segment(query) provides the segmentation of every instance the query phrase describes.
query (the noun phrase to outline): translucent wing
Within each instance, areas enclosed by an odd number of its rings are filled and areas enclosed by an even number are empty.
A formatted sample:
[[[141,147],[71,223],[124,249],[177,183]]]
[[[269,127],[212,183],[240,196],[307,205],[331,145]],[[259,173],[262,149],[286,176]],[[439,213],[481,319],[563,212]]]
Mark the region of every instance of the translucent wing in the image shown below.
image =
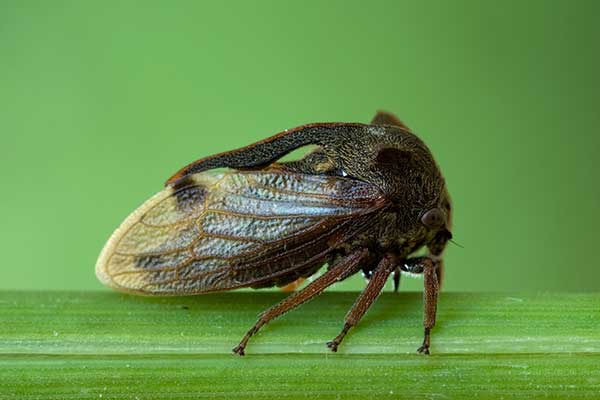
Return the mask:
[[[206,172],[190,175],[176,187],[168,186],[132,213],[114,233],[103,250],[96,265],[97,276],[104,284],[123,291],[169,295],[193,294],[244,287],[258,287],[281,283],[312,271],[322,265],[333,248],[367,227],[374,213],[388,204],[379,190],[370,184],[348,178],[299,174],[272,169],[268,170],[243,172],[239,171],[217,174]]]

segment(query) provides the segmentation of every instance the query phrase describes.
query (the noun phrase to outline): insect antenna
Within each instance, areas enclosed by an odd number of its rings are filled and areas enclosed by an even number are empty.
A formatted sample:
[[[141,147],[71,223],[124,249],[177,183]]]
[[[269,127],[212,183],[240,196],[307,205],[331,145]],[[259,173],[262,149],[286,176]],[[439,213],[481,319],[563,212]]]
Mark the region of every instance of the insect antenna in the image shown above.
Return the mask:
[[[464,248],[464,246],[463,246],[452,239],[449,239],[450,242],[455,245],[459,247],[460,248]]]

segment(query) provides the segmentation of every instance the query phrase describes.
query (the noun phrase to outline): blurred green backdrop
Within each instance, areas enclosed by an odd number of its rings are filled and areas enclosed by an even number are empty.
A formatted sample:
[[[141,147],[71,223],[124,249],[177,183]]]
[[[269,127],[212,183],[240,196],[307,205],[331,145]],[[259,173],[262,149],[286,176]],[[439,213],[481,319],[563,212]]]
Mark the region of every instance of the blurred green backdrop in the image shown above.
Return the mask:
[[[1,289],[100,289],[93,270],[96,257],[112,230],[140,203],[162,187],[163,181],[180,167],[197,158],[250,143],[299,124],[318,121],[368,121],[378,108],[395,112],[428,143],[445,173],[455,204],[454,236],[464,248],[451,246],[448,253],[446,290],[520,291],[525,290],[598,290],[600,271],[595,249],[600,212],[597,159],[599,147],[600,100],[599,1],[435,1],[413,2],[385,1],[161,2],[105,1],[65,2],[3,1],[0,7],[0,111],[2,206],[0,237],[2,261]],[[357,277],[337,287],[359,289],[364,283]],[[414,280],[404,287],[417,289],[422,283]]]

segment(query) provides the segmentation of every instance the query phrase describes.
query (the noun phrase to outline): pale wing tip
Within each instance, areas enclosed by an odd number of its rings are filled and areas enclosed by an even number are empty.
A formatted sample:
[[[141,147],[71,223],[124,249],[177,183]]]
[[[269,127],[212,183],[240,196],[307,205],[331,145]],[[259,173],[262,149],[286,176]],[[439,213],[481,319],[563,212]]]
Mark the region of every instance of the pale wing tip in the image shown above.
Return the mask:
[[[108,268],[111,256],[114,254],[121,238],[128,232],[131,227],[138,223],[149,210],[155,205],[172,194],[173,190],[170,188],[165,188],[157,193],[132,212],[111,235],[101,251],[95,266],[95,271],[97,279],[104,285],[117,290],[130,292],[132,290],[117,283],[108,272]]]
[[[110,257],[113,253],[119,238],[122,227],[129,219],[129,216],[124,222],[111,236],[107,242],[104,246],[97,260],[95,267],[95,271],[97,279],[104,285],[111,288],[115,289],[119,289],[119,285],[116,284],[108,272],[108,264]]]

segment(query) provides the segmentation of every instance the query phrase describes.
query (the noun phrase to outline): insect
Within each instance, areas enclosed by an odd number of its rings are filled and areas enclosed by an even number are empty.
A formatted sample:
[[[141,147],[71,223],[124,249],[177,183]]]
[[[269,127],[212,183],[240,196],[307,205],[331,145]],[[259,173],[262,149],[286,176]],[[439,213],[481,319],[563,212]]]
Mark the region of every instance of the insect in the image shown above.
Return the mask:
[[[262,314],[232,352],[242,355],[251,336],[271,320],[315,297],[333,284],[361,271],[369,281],[346,316],[341,333],[326,344],[334,353],[349,330],[358,323],[380,293],[391,275],[397,291],[401,272],[424,274],[424,340],[417,352],[429,354],[430,332],[435,323],[437,303],[443,268],[442,253],[451,236],[451,203],[444,179],[427,146],[392,114],[379,111],[370,124],[350,123],[314,123],[288,130],[246,147],[201,159],[184,167],[167,181],[165,188],[133,212],[112,235],[99,256],[95,271],[101,282],[120,291],[150,295],[192,295],[247,287],[256,288],[285,285],[314,274],[327,262],[327,271]],[[309,145],[315,148],[301,159],[284,162],[279,159],[294,150]],[[429,249],[426,256],[412,256],[422,247]],[[218,168],[230,168],[224,172],[208,171]]]

